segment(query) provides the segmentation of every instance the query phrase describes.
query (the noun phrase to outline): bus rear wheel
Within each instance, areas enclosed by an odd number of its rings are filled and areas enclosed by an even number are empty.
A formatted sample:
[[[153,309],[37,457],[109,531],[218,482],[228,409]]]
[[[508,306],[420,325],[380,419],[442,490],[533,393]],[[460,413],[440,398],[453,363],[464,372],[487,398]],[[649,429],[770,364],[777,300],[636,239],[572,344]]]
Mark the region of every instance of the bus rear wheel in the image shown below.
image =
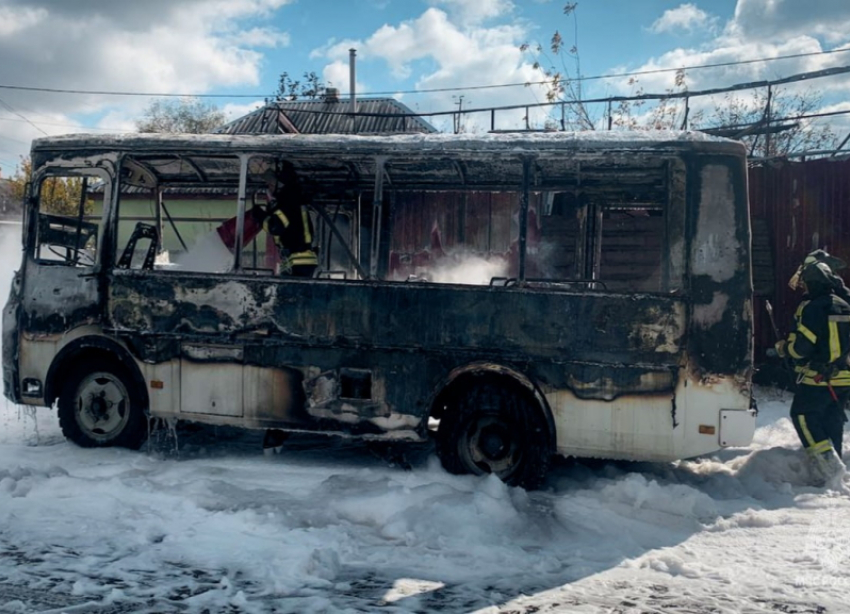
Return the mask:
[[[494,474],[507,484],[531,489],[539,486],[545,477],[551,460],[551,452],[548,442],[547,426],[540,410],[527,396],[514,388],[491,384],[482,384],[468,390],[442,416],[437,433],[437,451],[444,468],[451,473],[481,475]]]
[[[144,391],[139,391],[126,369],[115,361],[98,357],[86,362],[72,371],[61,386],[58,403],[58,414],[61,429],[65,437],[82,447],[109,447],[114,446],[139,449],[148,436],[146,409],[143,405]]]

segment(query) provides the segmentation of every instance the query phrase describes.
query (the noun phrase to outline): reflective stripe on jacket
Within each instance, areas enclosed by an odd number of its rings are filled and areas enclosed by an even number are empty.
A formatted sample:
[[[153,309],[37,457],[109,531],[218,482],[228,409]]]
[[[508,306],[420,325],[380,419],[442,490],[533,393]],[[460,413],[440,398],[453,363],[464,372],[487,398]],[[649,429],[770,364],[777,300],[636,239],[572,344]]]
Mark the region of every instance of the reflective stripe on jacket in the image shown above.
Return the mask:
[[[833,294],[825,294],[801,302],[795,313],[795,330],[788,335],[787,346],[788,353],[796,362],[795,370],[800,374],[800,382],[807,385],[818,386],[850,386],[850,370],[847,363],[847,356],[850,351],[850,304]]]
[[[274,209],[264,222],[264,228],[272,237],[280,252],[281,258],[281,269],[285,271],[296,265],[318,265],[318,257],[312,246],[313,233],[312,222],[306,207],[298,206],[301,216],[301,225],[294,224],[282,209]]]
[[[289,254],[282,259],[283,264],[290,267],[300,265],[318,265],[318,258],[316,252],[311,249],[293,254]]]

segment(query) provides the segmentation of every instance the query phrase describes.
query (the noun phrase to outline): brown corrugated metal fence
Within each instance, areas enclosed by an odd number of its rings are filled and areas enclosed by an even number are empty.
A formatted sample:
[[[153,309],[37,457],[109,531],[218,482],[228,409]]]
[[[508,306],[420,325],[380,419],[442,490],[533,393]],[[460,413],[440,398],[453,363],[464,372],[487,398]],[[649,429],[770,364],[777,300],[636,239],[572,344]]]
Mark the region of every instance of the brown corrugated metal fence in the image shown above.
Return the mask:
[[[766,311],[766,300],[773,304],[777,325],[784,336],[789,331],[795,310],[802,293],[790,289],[787,282],[807,253],[816,248],[822,248],[850,263],[850,159],[821,159],[809,161],[777,161],[751,166],[749,174],[749,192],[753,231],[754,275],[756,291],[755,312],[755,331],[756,363],[764,362],[766,349],[773,346],[775,339]],[[846,269],[840,272],[846,283],[850,272]],[[759,283],[759,279],[766,281],[773,280],[772,284]],[[763,253],[768,248],[769,256]]]

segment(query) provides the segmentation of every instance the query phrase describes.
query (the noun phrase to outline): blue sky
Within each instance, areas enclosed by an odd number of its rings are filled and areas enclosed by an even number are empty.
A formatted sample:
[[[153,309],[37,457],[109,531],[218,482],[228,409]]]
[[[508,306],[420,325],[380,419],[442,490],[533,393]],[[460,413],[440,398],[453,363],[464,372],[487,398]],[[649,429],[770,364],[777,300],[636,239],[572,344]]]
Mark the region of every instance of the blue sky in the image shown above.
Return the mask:
[[[850,47],[850,2],[843,0],[692,0],[688,2],[653,0],[579,0],[573,16],[564,15],[564,0],[155,0],[118,2],[114,0],[0,0],[0,174],[8,177],[33,138],[47,134],[88,131],[99,132],[132,131],[151,96],[117,96],[84,92],[116,92],[221,95],[210,99],[234,118],[262,104],[263,96],[273,93],[281,71],[296,76],[313,70],[347,96],[349,87],[348,49],[357,49],[357,96],[390,92],[418,112],[451,111],[462,95],[464,108],[543,102],[546,92],[539,86],[468,90],[463,87],[540,81],[532,54],[519,52],[522,43],[547,45],[556,28],[569,48],[577,41],[582,76],[596,76],[825,52]],[[690,90],[786,76],[827,67],[850,65],[850,54],[836,53],[686,71]],[[583,97],[662,91],[672,86],[672,71],[642,75],[636,84],[623,77],[585,82]],[[837,77],[804,86],[822,91],[827,110],[849,109],[850,79]],[[523,111],[503,116],[503,127],[521,127]],[[17,86],[81,91],[77,94],[20,90]],[[830,120],[842,137],[850,128],[840,117]],[[466,130],[486,130],[481,119],[468,118]],[[534,112],[533,125],[543,126],[544,114]],[[571,59],[566,66],[574,75],[577,67]]]
[[[518,32],[517,41],[547,42],[555,30],[559,30],[566,40],[573,43],[577,24],[582,72],[589,74],[603,74],[618,66],[635,68],[678,45],[695,46],[712,39],[711,31],[704,29],[652,32],[652,26],[668,10],[677,8],[684,3],[659,0],[626,1],[620,0],[586,0],[578,3],[574,20],[563,13],[565,2],[558,0],[524,0],[470,28],[482,30],[513,26]],[[461,24],[458,7],[467,3],[412,2],[408,0],[391,0],[342,3],[331,0],[317,0],[309,3],[295,3],[281,8],[278,26],[289,33],[290,45],[269,54],[267,63],[273,74],[278,66],[304,66],[321,73],[325,67],[324,57],[317,54],[318,50],[326,49],[330,43],[350,40],[360,47],[381,28],[401,29],[406,24],[416,23],[429,8],[445,12],[450,23]],[[386,91],[415,89],[416,82],[431,67],[427,61],[407,79],[399,80],[387,75],[387,62],[381,59],[364,57],[361,50],[361,81],[375,91]],[[711,12],[725,21],[733,15],[735,0],[711,0]],[[293,27],[285,28],[290,15]],[[337,86],[348,88],[347,80]]]

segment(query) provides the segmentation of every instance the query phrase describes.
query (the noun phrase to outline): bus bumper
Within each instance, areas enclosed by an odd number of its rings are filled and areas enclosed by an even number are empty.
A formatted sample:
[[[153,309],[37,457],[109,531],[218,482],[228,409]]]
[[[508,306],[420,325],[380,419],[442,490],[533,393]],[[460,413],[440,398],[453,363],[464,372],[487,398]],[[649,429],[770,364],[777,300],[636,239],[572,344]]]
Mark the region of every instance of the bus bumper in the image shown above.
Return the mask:
[[[756,411],[752,409],[745,410],[720,410],[720,417],[719,442],[722,447],[744,447],[751,444],[755,431]]]

